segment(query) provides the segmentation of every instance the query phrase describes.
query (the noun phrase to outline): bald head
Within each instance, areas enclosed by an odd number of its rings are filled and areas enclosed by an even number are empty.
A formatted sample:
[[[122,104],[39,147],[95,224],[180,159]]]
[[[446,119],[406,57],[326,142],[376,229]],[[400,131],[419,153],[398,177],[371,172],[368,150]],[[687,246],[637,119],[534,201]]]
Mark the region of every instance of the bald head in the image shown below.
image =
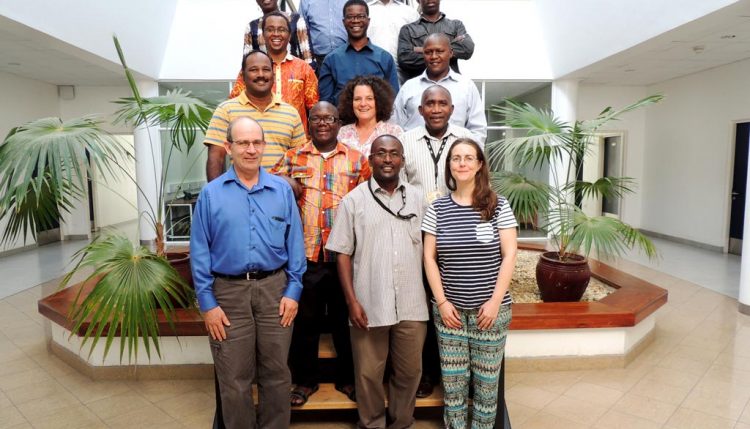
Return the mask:
[[[341,125],[337,108],[331,103],[324,101],[320,101],[310,108],[308,125],[313,144],[321,151],[328,151],[333,149],[336,145],[338,133]]]
[[[450,92],[444,87],[437,85],[433,85],[424,90],[419,111],[425,122],[425,128],[430,135],[437,138],[442,138],[447,129],[452,114],[454,109]]]
[[[261,126],[257,121],[250,117],[243,116],[232,119],[228,125],[227,130],[226,137],[226,141],[231,143],[236,139],[233,131],[238,127],[246,127],[257,128],[260,132],[261,137],[264,141],[264,132]]]
[[[388,134],[384,134],[379,136],[372,142],[370,150],[371,153],[375,153],[383,146],[387,146],[391,144],[399,148],[400,151],[403,152],[403,146],[400,140],[395,136]]]
[[[453,53],[448,36],[442,33],[433,33],[426,38],[423,47],[423,56],[426,67],[426,73],[430,79],[435,80],[444,78],[449,72],[451,59],[453,58]]]
[[[437,97],[441,97],[447,99],[448,104],[452,105],[452,97],[449,91],[445,87],[438,85],[431,85],[423,91],[421,100],[421,104],[424,105],[427,100]]]

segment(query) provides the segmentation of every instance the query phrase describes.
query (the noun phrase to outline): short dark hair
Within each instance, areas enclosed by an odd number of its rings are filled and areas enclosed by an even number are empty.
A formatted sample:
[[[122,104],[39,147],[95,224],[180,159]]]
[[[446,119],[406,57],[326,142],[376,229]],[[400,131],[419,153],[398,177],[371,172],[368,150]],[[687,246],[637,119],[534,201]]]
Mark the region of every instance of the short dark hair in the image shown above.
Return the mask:
[[[376,121],[386,121],[391,117],[395,95],[393,90],[389,83],[381,78],[374,76],[360,76],[350,80],[341,92],[339,97],[338,108],[340,115],[343,124],[348,124],[355,123],[357,119],[354,113],[353,104],[353,97],[355,86],[369,86],[372,90],[375,98],[376,116]]]
[[[369,17],[369,8],[367,4],[368,3],[363,0],[348,0],[344,5],[342,9],[342,14],[345,18],[346,14],[346,9],[351,6],[356,5],[364,6],[366,11],[367,16]]]
[[[291,25],[288,17],[284,15],[284,14],[277,10],[269,13],[262,18],[260,26],[261,30],[265,28],[265,24],[267,19],[270,17],[279,17],[283,18],[287,26],[287,30],[291,32]],[[243,66],[244,68],[244,63]]]
[[[266,52],[259,50],[253,50],[249,52],[245,54],[244,54],[242,58],[241,71],[244,72],[246,61],[249,56],[256,54],[262,55],[268,58],[271,63],[272,64],[273,64],[273,60],[271,58]]]

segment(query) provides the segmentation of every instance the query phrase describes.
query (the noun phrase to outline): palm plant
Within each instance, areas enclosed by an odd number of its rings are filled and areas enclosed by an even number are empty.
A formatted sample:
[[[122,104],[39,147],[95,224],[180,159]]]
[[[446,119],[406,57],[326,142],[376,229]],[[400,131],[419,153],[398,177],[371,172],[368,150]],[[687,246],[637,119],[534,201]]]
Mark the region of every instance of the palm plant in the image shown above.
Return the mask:
[[[615,218],[604,216],[587,216],[576,202],[587,197],[621,197],[625,194],[633,192],[635,181],[628,177],[605,177],[592,182],[577,180],[582,170],[584,157],[589,154],[597,132],[601,127],[625,113],[659,101],[664,97],[660,95],[652,95],[619,110],[608,107],[592,120],[579,120],[569,123],[556,118],[551,110],[537,108],[529,104],[506,99],[505,104],[491,107],[493,111],[504,116],[506,125],[526,135],[508,137],[488,144],[487,151],[490,165],[500,165],[505,161],[509,161],[520,167],[535,169],[549,168],[552,184],[534,180],[516,172],[492,172],[492,183],[496,190],[508,199],[518,219],[540,219],[540,229],[548,234],[555,245],[559,261],[563,261],[578,253],[588,257],[594,250],[598,256],[607,257],[620,255],[627,249],[637,247],[650,257],[656,256],[656,250],[652,242],[638,230]]]
[[[171,128],[172,140],[156,188],[156,200],[138,214],[150,222],[156,234],[154,250],[135,244],[119,232],[105,232],[76,254],[77,262],[61,283],[61,288],[66,286],[74,274],[85,267],[94,269],[85,281],[94,284],[93,290],[85,297],[79,292],[68,314],[73,326],[71,336],[87,323],[81,347],[91,340],[89,352],[90,357],[102,334],[106,332],[105,357],[116,335],[120,335],[120,361],[127,347],[129,361],[137,360],[138,346],[141,341],[150,360],[152,346],[160,358],[159,331],[155,310],[162,309],[168,323],[173,326],[175,303],[181,306],[192,306],[189,287],[167,260],[164,241],[165,192],[169,161],[174,150],[189,152],[199,130],[206,131],[213,109],[202,101],[179,89],[157,97],[141,97],[118,40],[115,36],[113,41],[133,96],[114,101],[121,105],[114,121],[135,127],[160,126]],[[144,191],[126,167],[133,157],[116,138],[102,128],[102,120],[91,116],[63,121],[58,118],[42,118],[14,128],[0,146],[0,177],[4,177],[3,192],[0,196],[0,218],[8,221],[0,242],[7,243],[22,237],[25,242],[29,235],[36,239],[36,231],[52,224],[61,212],[69,212],[85,194],[88,180],[92,180],[95,169],[103,178],[98,184],[108,188],[108,181],[125,177],[134,183],[139,194],[145,196]],[[151,151],[162,150],[151,143]]]

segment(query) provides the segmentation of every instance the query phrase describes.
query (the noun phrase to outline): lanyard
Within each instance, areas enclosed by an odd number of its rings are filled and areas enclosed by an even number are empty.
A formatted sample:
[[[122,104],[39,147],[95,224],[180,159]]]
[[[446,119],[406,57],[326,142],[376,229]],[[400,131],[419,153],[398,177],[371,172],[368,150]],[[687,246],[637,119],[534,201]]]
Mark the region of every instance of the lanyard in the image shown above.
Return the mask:
[[[441,144],[438,151],[436,155],[432,147],[432,145],[428,136],[424,136],[428,148],[434,165],[434,175],[435,185],[438,186],[438,164],[447,142],[449,136],[445,136],[442,140]]]
[[[412,214],[402,215],[401,212],[405,208],[406,200],[404,187],[402,186],[400,190],[402,202],[402,206],[396,214],[382,202],[375,194],[372,188],[371,179],[367,181],[368,185],[368,188],[372,196],[375,200],[382,208],[393,216],[399,219],[404,220],[408,220],[413,218],[417,216],[416,214]]]

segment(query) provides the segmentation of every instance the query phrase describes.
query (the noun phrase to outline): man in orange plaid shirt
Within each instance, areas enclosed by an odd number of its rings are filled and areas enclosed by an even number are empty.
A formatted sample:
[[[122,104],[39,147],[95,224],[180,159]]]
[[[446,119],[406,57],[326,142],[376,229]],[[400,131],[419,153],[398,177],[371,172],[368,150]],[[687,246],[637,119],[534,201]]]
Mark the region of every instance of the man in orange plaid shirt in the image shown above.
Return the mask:
[[[289,20],[282,12],[275,11],[267,14],[262,18],[260,23],[265,39],[265,48],[273,63],[273,73],[274,77],[272,91],[276,100],[283,101],[293,106],[298,112],[305,130],[307,133],[307,112],[319,99],[318,80],[311,66],[303,60],[294,56],[288,51],[291,27]],[[230,98],[236,97],[246,90],[241,72],[230,94]]]
[[[301,212],[308,269],[303,277],[303,290],[295,323],[289,356],[294,388],[291,393],[291,405],[296,406],[304,404],[310,395],[317,391],[319,380],[318,355],[318,344],[327,311],[337,356],[335,386],[352,400],[355,399],[351,345],[349,334],[347,306],[340,286],[334,253],[324,250],[334,219],[335,212],[343,197],[358,185],[371,177],[371,170],[366,157],[358,151],[338,142],[337,137],[340,126],[338,110],[328,102],[319,102],[310,110],[309,125],[312,141],[299,148],[290,149],[270,172],[289,177],[295,190]]]

